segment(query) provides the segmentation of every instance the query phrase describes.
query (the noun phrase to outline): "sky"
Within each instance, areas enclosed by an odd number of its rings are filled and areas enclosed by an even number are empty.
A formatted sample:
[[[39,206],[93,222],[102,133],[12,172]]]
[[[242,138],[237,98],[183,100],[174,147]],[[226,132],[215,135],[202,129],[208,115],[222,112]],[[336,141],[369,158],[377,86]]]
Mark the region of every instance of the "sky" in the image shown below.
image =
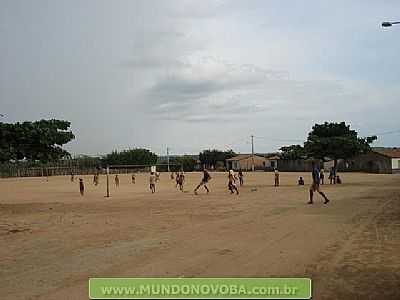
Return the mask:
[[[205,149],[231,149],[240,153],[249,153],[251,149],[250,135],[254,135],[255,152],[274,152],[283,145],[302,144],[314,123],[345,121],[362,136],[378,134],[377,146],[400,146],[400,25],[382,29],[381,22],[400,20],[400,0],[371,1],[367,0],[267,0],[195,1],[160,0],[156,1],[50,0],[23,1],[19,0],[0,0],[0,114],[2,123],[53,118],[69,120],[76,138],[64,147],[73,154],[100,155],[111,151],[140,147],[148,148],[160,155],[165,155],[168,146],[171,154],[193,154]]]

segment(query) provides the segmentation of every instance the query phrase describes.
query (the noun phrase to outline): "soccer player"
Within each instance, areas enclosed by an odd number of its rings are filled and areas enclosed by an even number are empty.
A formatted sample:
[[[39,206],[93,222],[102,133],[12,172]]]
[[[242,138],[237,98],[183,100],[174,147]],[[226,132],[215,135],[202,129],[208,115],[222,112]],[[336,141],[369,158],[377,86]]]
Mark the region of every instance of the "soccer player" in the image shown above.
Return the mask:
[[[151,172],[150,174],[149,181],[150,185],[150,189],[152,193],[155,193],[156,189],[155,190],[156,182],[156,176],[154,172]]]
[[[93,179],[93,184],[96,185],[97,177],[97,176],[95,173]]]
[[[84,183],[82,178],[79,178],[79,187],[81,196],[85,195],[84,194]]]
[[[325,199],[324,204],[326,204],[330,201],[322,191],[320,191],[320,176],[319,178],[320,172],[314,161],[312,163],[312,177],[313,181],[311,186],[310,187],[310,199],[308,203],[309,204],[313,204],[313,196],[315,192],[317,192]]]
[[[170,179],[173,180],[174,180],[174,174],[175,173],[171,172]]]
[[[336,179],[335,176],[336,178],[334,167],[331,167],[329,175],[330,184],[335,183],[336,183]]]
[[[177,178],[177,184],[179,185],[179,189],[183,192],[183,186],[185,179],[185,177],[183,171],[181,171]]]
[[[95,185],[96,187],[99,183],[99,175],[97,172],[95,175]]]
[[[158,172],[155,173],[156,178],[156,182],[159,182],[160,180],[160,173]]]
[[[324,185],[324,180],[325,174],[324,173],[324,169],[321,169],[320,172],[320,179],[321,185]]]
[[[119,187],[119,179],[118,174],[116,174],[115,179],[115,183],[116,187]]]
[[[244,182],[244,176],[242,170],[239,170],[238,174],[239,180],[240,187],[241,186],[243,186]]]
[[[274,172],[274,176],[275,180],[274,181],[274,185],[275,187],[279,186],[279,172],[277,168],[275,168]]]
[[[340,178],[338,174],[336,177],[336,183],[338,184],[342,184],[341,178]]]
[[[303,178],[300,176],[298,181],[298,185],[304,185],[305,184]]]
[[[228,188],[232,194],[233,194],[235,190],[238,196],[239,192],[239,191],[236,185],[236,180],[235,175],[233,170],[230,170],[228,176]]]
[[[135,174],[132,174],[131,176],[132,184],[135,184],[136,180]]]
[[[74,174],[71,170],[71,182],[74,182]]]
[[[208,183],[211,179],[211,177],[207,169],[204,169],[203,172],[203,177],[199,185],[195,188],[194,192],[197,196],[197,190],[203,185],[206,190],[208,194],[210,190],[209,189],[207,186]]]

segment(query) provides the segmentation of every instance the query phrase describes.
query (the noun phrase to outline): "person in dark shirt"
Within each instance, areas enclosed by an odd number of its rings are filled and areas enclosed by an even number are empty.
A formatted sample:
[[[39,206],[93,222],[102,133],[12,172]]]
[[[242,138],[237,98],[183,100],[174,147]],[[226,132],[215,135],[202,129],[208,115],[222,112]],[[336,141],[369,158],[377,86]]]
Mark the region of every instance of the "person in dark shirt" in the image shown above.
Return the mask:
[[[197,190],[203,185],[206,190],[208,194],[209,193],[209,189],[207,185],[209,181],[210,179],[211,181],[211,177],[206,168],[203,172],[203,176],[202,180],[199,185],[195,188],[194,192],[197,196]]]
[[[84,183],[82,178],[79,178],[79,183],[80,193],[82,197],[84,194]]]
[[[238,174],[239,180],[240,187],[241,186],[243,186],[244,182],[244,176],[242,170],[239,170]]]
[[[329,200],[326,196],[320,189],[320,172],[319,168],[315,165],[315,162],[312,162],[312,179],[313,181],[311,186],[310,187],[310,199],[308,203],[309,204],[313,204],[313,196],[315,192],[317,192],[325,199],[324,204],[326,204],[330,201]]]
[[[303,179],[301,176],[298,181],[298,185],[304,185],[305,184]]]

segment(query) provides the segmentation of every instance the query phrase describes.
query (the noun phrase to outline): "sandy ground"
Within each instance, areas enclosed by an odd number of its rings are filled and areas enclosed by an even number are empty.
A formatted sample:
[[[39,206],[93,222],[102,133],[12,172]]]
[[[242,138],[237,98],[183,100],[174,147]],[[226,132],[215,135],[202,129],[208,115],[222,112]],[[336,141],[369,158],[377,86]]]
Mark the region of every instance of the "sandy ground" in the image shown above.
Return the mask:
[[[341,174],[345,184],[335,186],[325,185],[323,189],[332,201],[326,206],[318,195],[314,205],[307,205],[309,174],[281,173],[281,187],[273,187],[273,173],[262,173],[245,174],[245,184],[239,196],[229,194],[226,187],[226,174],[212,174],[211,193],[207,195],[202,189],[197,197],[191,192],[200,179],[200,173],[187,174],[186,193],[178,191],[166,173],[162,174],[155,195],[148,191],[148,175],[138,175],[136,185],[131,184],[128,176],[120,176],[120,188],[111,185],[111,198],[105,198],[105,176],[100,177],[100,186],[92,186],[92,176],[84,176],[86,191],[84,197],[80,197],[77,182],[71,183],[68,177],[51,177],[48,182],[43,178],[0,179],[0,299],[88,299],[88,277],[168,277],[312,277],[314,299],[400,299],[400,175]],[[299,174],[306,178],[306,186],[300,187],[295,184]]]

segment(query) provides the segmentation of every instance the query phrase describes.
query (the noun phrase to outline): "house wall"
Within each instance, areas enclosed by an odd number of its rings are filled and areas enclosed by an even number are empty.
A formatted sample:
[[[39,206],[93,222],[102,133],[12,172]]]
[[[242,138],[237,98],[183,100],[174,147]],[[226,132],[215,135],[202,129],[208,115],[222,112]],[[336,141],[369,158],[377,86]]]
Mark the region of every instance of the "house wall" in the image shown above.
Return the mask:
[[[392,159],[383,155],[373,152],[371,152],[366,154],[360,155],[351,160],[348,161],[348,168],[345,168],[345,166],[339,166],[339,172],[342,168],[348,171],[357,171],[373,173],[377,173],[388,174],[392,173]]]
[[[247,158],[246,158],[236,161],[227,161],[227,168],[231,168],[236,171],[240,169],[244,170],[245,171],[250,171],[252,168],[252,158],[251,156]],[[265,158],[257,156],[254,156],[254,163],[255,169],[261,170],[260,169],[265,169],[266,160]]]
[[[312,170],[312,161],[310,160],[286,160],[282,159],[278,161],[278,167],[279,171],[290,172],[307,172]]]

